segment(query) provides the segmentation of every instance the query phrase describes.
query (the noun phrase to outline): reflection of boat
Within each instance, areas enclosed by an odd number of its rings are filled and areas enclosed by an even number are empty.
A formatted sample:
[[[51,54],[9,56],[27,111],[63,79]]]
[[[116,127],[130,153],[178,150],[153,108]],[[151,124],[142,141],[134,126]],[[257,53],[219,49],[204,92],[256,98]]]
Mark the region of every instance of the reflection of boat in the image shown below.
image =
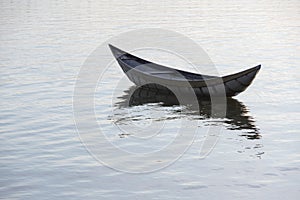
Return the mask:
[[[153,63],[130,54],[111,45],[109,45],[110,49],[124,72],[130,80],[138,86],[148,84],[149,87],[156,85],[148,83],[154,83],[165,86],[170,88],[174,88],[181,92],[191,92],[190,87],[192,87],[197,96],[206,97],[211,95],[216,96],[225,95],[229,97],[234,96],[244,91],[251,83],[260,69],[260,65],[238,73],[221,77],[198,74],[175,69]],[[163,88],[159,87],[155,89],[159,89],[162,90]]]
[[[162,91],[162,90],[149,89],[149,88],[144,86],[140,87],[133,86],[128,90],[126,90],[124,95],[119,97],[120,101],[115,104],[118,108],[124,108],[137,106],[155,103],[161,103],[158,105],[165,106],[173,106],[180,105],[179,102],[174,94],[166,89]],[[226,118],[221,120],[226,124],[226,128],[230,130],[242,130],[246,132],[242,134],[249,139],[259,139],[260,135],[257,127],[255,126],[253,117],[249,116],[247,107],[240,102],[236,100],[231,98],[227,98],[227,105]],[[206,120],[215,118],[211,114],[212,105],[210,100],[202,100],[198,99],[199,107],[191,105],[187,105],[188,112],[184,112],[183,114],[188,116],[193,115],[196,119],[201,120]]]

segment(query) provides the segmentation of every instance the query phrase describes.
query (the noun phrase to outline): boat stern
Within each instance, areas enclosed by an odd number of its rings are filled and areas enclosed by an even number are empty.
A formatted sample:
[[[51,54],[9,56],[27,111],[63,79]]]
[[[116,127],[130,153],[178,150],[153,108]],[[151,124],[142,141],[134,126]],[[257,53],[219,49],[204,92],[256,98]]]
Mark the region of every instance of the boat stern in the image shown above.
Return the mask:
[[[118,59],[122,56],[128,53],[124,51],[123,51],[120,49],[110,44],[108,44],[109,47],[113,55],[116,59]]]

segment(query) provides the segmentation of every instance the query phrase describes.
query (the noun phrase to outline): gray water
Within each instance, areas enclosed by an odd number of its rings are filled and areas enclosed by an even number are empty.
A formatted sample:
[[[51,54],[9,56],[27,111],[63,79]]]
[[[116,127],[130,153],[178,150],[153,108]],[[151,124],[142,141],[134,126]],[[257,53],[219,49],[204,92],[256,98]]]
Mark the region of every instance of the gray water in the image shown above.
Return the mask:
[[[260,1],[259,3],[222,1],[191,1],[179,3],[172,1],[142,1],[138,2],[130,1],[0,1],[0,92],[1,96],[0,109],[0,150],[0,197],[4,199],[138,199],[295,199],[300,195],[300,132],[299,95],[300,5],[299,1]],[[73,93],[77,75],[82,65],[90,53],[105,40],[120,33],[141,28],[161,28],[173,30],[188,36],[200,45],[208,54],[221,74],[228,74],[262,63],[262,69],[249,89],[231,101],[229,114],[218,123],[211,123],[207,105],[202,106],[202,116],[196,116],[187,111],[180,116],[201,122],[200,130],[204,130],[211,126],[220,126],[222,130],[217,144],[209,156],[204,159],[198,157],[201,136],[179,160],[166,168],[152,173],[140,174],[130,174],[113,170],[103,165],[91,156],[79,139],[73,117]],[[136,105],[125,109],[122,103],[133,86],[129,86],[119,97],[119,101],[114,106],[115,110],[129,109],[133,118],[141,123],[148,123],[144,117],[149,109],[157,111],[158,117],[176,126],[178,111],[183,107],[148,102],[143,98],[138,98]],[[130,135],[120,135],[116,132],[109,132],[115,143],[131,147]],[[95,110],[100,124],[111,123],[107,113]],[[111,80],[118,80],[121,73],[111,72]],[[95,101],[96,106],[107,106],[107,101]],[[106,92],[97,94],[100,98],[107,99]],[[161,138],[162,142],[168,142],[168,135]],[[159,115],[162,111],[167,113],[170,118]],[[121,122],[126,124],[130,118],[126,118]],[[141,115],[134,115],[135,111]]]

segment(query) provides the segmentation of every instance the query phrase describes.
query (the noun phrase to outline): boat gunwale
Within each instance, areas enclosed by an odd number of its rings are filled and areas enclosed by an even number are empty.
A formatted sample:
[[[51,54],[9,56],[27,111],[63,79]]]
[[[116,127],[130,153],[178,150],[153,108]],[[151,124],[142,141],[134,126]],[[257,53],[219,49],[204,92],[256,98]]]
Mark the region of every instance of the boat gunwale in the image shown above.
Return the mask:
[[[230,81],[238,79],[254,72],[255,72],[254,77],[250,80],[248,85],[250,85],[255,76],[261,68],[261,64],[256,66],[236,73],[223,76],[216,76],[204,75],[186,71],[177,69],[162,65],[140,58],[122,50],[110,44],[109,45],[110,49],[111,49],[116,60],[120,63],[131,69],[129,71],[133,70],[141,76],[148,79],[151,78],[155,82],[163,82],[163,83],[171,86],[184,87],[190,86],[194,88],[215,86],[217,85],[224,84],[225,87],[226,82],[230,82]],[[122,58],[123,55],[129,58],[125,60],[135,60],[142,65],[151,64],[158,67],[164,68],[169,70],[173,70],[180,74],[183,78],[182,80],[170,79],[163,77],[149,74],[149,73],[136,69],[127,63]],[[204,79],[191,79],[184,77],[183,73],[196,76],[202,76]],[[116,55],[116,51],[117,51],[119,55]],[[129,72],[124,72],[127,73]]]

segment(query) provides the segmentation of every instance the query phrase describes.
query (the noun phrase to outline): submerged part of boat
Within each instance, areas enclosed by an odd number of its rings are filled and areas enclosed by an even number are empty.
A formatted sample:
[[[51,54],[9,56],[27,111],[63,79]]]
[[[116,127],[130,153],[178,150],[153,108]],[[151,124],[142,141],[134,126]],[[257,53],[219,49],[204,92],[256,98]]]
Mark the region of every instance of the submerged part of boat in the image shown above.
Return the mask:
[[[241,72],[221,77],[200,74],[179,70],[161,65],[142,59],[124,51],[112,45],[109,45],[113,55],[130,81],[131,81],[138,86],[147,85],[147,87],[155,87],[155,89],[164,90],[165,88],[182,93],[191,93],[193,90],[198,97],[225,96],[229,97],[237,95],[245,90],[252,82],[261,67],[261,65],[251,68]]]

